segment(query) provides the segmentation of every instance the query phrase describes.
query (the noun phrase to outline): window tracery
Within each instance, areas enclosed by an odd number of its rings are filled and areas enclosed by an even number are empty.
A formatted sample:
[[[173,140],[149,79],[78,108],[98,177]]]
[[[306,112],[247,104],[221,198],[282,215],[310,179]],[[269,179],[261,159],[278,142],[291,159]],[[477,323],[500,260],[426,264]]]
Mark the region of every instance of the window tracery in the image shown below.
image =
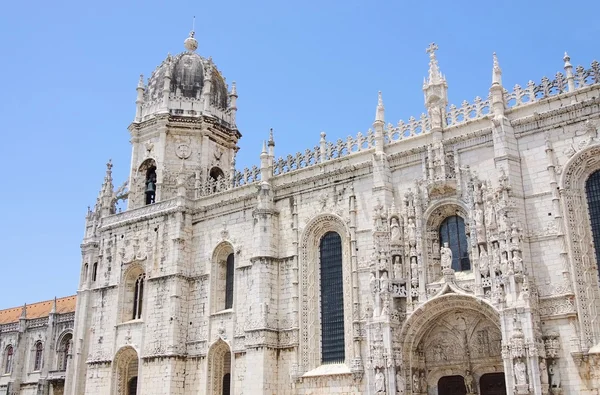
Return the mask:
[[[439,228],[440,245],[446,245],[446,242],[452,253],[452,263],[451,267],[456,271],[466,271],[471,270],[471,266],[469,258],[469,252],[467,242],[465,224],[464,219],[457,215],[447,217],[443,220]]]
[[[67,333],[62,336],[61,340],[60,340],[57,352],[57,370],[66,371],[68,362],[71,344],[72,338],[72,333]]]
[[[136,263],[125,272],[121,289],[122,294],[121,305],[121,322],[138,319],[142,318],[144,299],[144,291],[146,275],[142,266]]]

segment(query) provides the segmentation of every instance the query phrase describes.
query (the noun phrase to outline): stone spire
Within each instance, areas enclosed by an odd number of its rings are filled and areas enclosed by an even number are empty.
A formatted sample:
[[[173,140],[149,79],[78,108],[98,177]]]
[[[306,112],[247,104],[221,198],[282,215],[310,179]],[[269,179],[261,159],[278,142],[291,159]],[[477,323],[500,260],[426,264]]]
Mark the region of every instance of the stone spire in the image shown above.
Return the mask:
[[[232,116],[232,122],[235,126],[236,115],[237,111],[237,99],[238,97],[236,83],[237,82],[233,81],[231,86],[231,90],[229,94],[229,110]]]
[[[26,313],[27,308],[27,304],[25,303],[22,308],[22,310],[21,314],[20,319],[26,319],[27,317],[27,311]]]
[[[428,76],[424,82],[423,88],[425,99],[425,104],[430,121],[432,131],[440,131],[446,124],[446,108],[448,103],[447,96],[447,84],[445,78],[440,71],[435,53],[439,48],[434,42],[427,47],[426,51],[429,55],[429,69]]]
[[[565,51],[563,59],[564,63],[564,67],[566,75],[568,90],[569,92],[573,92],[575,89],[575,81],[573,73],[573,67],[570,61],[570,57],[566,51]],[[573,96],[572,102],[575,102],[575,96]]]
[[[385,109],[383,103],[381,90],[378,93],[378,103],[377,107],[376,112],[375,122],[384,122],[384,113]]]
[[[55,295],[53,302],[52,308],[50,312],[50,314],[55,314],[57,311],[57,299]]]
[[[141,122],[142,118],[142,105],[144,102],[143,95],[145,90],[143,73],[142,75],[141,73],[136,89],[137,93],[136,102],[136,109],[135,122]]]

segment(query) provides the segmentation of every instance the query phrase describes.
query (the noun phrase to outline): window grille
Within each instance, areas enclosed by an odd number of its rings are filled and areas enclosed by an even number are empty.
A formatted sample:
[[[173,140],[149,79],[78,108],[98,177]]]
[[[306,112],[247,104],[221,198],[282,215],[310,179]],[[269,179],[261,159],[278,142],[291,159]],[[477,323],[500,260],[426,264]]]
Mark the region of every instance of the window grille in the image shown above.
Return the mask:
[[[234,277],[234,253],[228,255],[226,265],[226,280],[225,289],[226,293],[225,298],[225,309],[229,309],[232,308],[233,304]]]
[[[322,352],[322,363],[330,363],[343,362],[345,358],[344,337],[343,285],[342,272],[342,252],[341,237],[336,232],[329,232],[321,239],[320,246],[320,279],[321,301],[321,330]]]
[[[440,247],[447,243],[452,252],[452,268],[456,271],[464,271],[471,270],[464,220],[459,216],[450,216],[444,220],[440,226],[439,232],[440,236]]]
[[[586,182],[586,193],[593,240],[595,249],[596,261],[597,266],[600,265],[600,171],[597,171],[591,175]]]

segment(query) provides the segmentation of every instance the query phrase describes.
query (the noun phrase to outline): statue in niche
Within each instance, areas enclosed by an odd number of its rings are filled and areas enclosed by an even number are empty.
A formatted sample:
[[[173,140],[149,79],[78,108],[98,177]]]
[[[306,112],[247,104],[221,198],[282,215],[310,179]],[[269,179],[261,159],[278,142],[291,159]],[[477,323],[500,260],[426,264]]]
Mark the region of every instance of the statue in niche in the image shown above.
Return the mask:
[[[513,258],[512,260],[515,273],[522,273],[523,271],[522,259],[520,256],[520,252],[517,250],[515,250],[513,254]]]
[[[467,394],[471,394],[474,393],[473,389],[474,379],[472,374],[470,370],[466,370],[464,381],[466,389]]]
[[[485,249],[481,245],[480,249],[481,248],[479,259],[479,263],[480,271],[482,275],[487,276],[489,273],[489,258],[487,253]]]
[[[434,346],[434,359],[438,362],[445,360],[447,360],[447,357],[445,353],[444,349],[441,344],[438,343],[438,344]]]
[[[547,385],[549,384],[549,380],[547,366],[544,360],[542,358],[539,363],[539,367],[541,382],[542,385]]]
[[[431,128],[433,129],[437,128],[441,128],[443,124],[442,121],[442,113],[441,108],[435,105],[431,107],[430,108],[430,114]]]
[[[416,245],[416,226],[413,219],[409,217],[407,226],[408,232],[408,236],[409,244],[412,246]]]
[[[396,373],[396,395],[404,395],[405,391],[405,380],[403,376],[399,370]]]
[[[446,241],[443,246],[440,250],[441,256],[441,266],[442,270],[450,269],[452,265],[452,252],[450,248],[449,249],[448,244]]]
[[[484,222],[483,211],[481,208],[477,207],[474,213],[476,228],[477,242],[479,243],[483,243],[486,241],[485,232],[485,227]]]
[[[387,299],[383,301],[383,305],[381,313],[381,316],[388,316],[390,312],[389,301]]]
[[[549,368],[548,369],[550,377],[550,384],[551,388],[560,388],[561,384],[561,379],[559,370],[555,360],[553,360]]]
[[[391,240],[392,244],[398,244],[400,241],[400,228],[398,218],[394,216],[391,220],[391,226],[390,224],[391,230]]]
[[[420,391],[420,381],[417,372],[414,372],[412,376],[413,386],[413,393],[419,393]]]
[[[425,372],[421,372],[420,377],[420,388],[421,392],[426,393],[427,391],[427,387],[428,387],[425,375]]]
[[[494,230],[497,228],[496,215],[493,199],[493,195],[488,195],[485,202],[485,219],[486,225],[490,230]]]
[[[388,275],[386,271],[385,270],[382,274],[380,281],[380,288],[381,292],[385,293],[389,292],[389,288],[390,283]]]
[[[393,258],[393,269],[394,277],[395,279],[399,279],[402,278],[402,267],[400,261],[400,256],[396,255]]]
[[[518,360],[515,364],[514,366],[515,374],[517,385],[527,385],[526,369],[526,365],[525,364],[522,360]]]
[[[415,258],[412,262],[411,267],[411,275],[412,279],[417,280],[418,280],[418,267],[416,259]]]
[[[369,280],[371,291],[374,295],[375,294],[379,291],[379,282],[376,277],[374,273],[371,273],[370,276],[370,282]]]
[[[384,375],[381,370],[377,369],[377,372],[375,376],[375,387],[376,393],[385,393],[385,379]]]

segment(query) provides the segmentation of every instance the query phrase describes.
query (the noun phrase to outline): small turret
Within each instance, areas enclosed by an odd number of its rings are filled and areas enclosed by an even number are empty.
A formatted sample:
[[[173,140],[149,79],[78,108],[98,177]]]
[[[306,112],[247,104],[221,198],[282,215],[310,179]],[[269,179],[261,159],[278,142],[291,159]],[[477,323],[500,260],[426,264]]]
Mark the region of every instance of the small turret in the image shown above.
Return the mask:
[[[99,198],[100,206],[100,216],[104,217],[115,213],[115,208],[114,189],[112,175],[112,160],[109,160],[106,165],[106,174],[102,186]]]

